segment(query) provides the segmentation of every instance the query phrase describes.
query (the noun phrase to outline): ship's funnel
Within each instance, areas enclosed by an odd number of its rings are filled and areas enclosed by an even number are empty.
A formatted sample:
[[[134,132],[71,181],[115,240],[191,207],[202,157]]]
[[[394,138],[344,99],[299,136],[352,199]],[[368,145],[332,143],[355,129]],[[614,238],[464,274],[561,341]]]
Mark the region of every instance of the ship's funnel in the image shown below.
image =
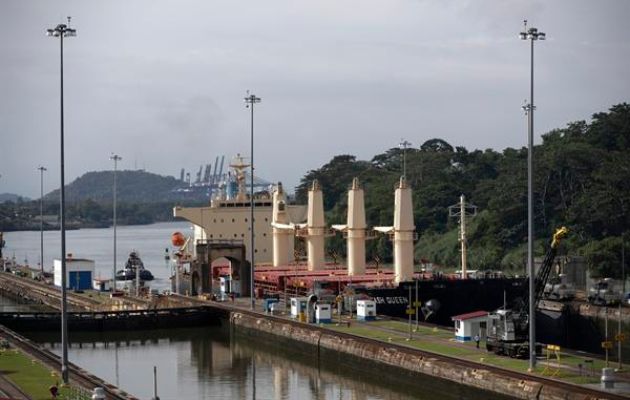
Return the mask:
[[[290,217],[287,208],[286,197],[281,183],[278,183],[273,193],[272,232],[273,230],[273,264],[275,267],[288,265],[291,256],[294,250],[294,240],[293,238],[294,232],[290,225]]]
[[[353,178],[352,187],[348,193],[347,237],[348,265],[348,275],[361,275],[365,273],[365,233],[366,227],[364,201],[364,193],[360,186],[357,178]]]
[[[312,187],[308,193],[308,207],[307,228],[308,234],[306,238],[307,242],[308,260],[308,271],[324,269],[324,249],[325,227],[323,204],[323,197],[321,189],[317,180],[314,180]]]
[[[394,232],[394,259],[395,279],[396,283],[412,280],[413,276],[414,235],[415,227],[413,221],[412,190],[407,186],[405,178],[401,176],[399,186],[395,191]]]

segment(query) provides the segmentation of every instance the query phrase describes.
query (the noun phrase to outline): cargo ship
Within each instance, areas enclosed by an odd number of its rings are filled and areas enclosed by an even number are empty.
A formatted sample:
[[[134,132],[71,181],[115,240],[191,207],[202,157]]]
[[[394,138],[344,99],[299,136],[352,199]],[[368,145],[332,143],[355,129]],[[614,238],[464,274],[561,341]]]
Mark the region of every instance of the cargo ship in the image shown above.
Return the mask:
[[[327,226],[324,218],[322,189],[316,180],[308,192],[308,205],[289,205],[281,185],[277,185],[271,190],[272,194],[254,198],[256,244],[255,249],[256,266],[254,276],[257,295],[304,295],[316,292],[371,297],[376,300],[378,314],[404,318],[410,305],[420,304],[419,311],[424,321],[451,326],[451,316],[479,310],[490,311],[512,302],[521,294],[526,285],[523,278],[508,278],[497,272],[467,271],[464,258],[460,275],[419,272],[414,264],[414,241],[417,237],[413,220],[411,190],[403,176],[395,191],[394,224],[390,227],[378,227],[368,230],[365,219],[363,192],[358,179],[354,179],[348,194],[348,215],[347,224]],[[245,163],[238,156],[231,165],[238,189],[236,196],[230,197],[220,193],[211,203],[210,207],[196,208],[174,208],[174,215],[188,220],[194,224],[193,245],[189,247],[191,261],[178,278],[179,285],[173,289],[193,294],[214,293],[227,290],[236,296],[250,296],[249,238],[251,195],[245,189]],[[394,254],[394,270],[380,270],[368,267],[365,258],[365,241],[374,238],[378,235],[387,235],[393,240]],[[347,266],[340,267],[326,262],[324,248],[325,238],[336,233],[347,238]],[[300,255],[294,252],[296,241],[304,241],[307,260],[303,263]],[[462,195],[462,210],[465,219],[466,206]]]
[[[365,294],[376,302],[378,314],[401,318],[408,318],[407,310],[411,309],[414,314],[418,311],[418,320],[446,326],[454,325],[451,317],[476,311],[492,311],[507,305],[508,307],[527,290],[527,280],[522,278],[508,278],[500,276],[494,276],[464,279],[457,277],[437,276],[429,279],[422,278],[408,282],[402,282],[396,287],[381,287],[359,286],[349,288],[346,293],[354,292],[358,295]]]

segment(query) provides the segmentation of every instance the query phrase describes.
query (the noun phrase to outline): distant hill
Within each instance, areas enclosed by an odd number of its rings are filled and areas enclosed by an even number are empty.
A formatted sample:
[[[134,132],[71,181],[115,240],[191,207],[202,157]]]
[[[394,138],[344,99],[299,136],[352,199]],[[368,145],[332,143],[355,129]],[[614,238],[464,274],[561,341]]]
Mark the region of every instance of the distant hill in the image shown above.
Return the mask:
[[[0,193],[0,203],[7,202],[29,201],[31,200],[27,197],[26,197],[11,193]]]
[[[203,193],[184,193],[175,191],[185,186],[184,183],[174,178],[138,170],[124,170],[117,172],[117,199],[119,203],[153,203],[164,202],[197,201],[207,200],[207,195]],[[109,202],[113,201],[113,171],[94,171],[85,174],[66,186],[65,194],[67,203],[74,203],[89,200],[99,203]],[[59,189],[47,194],[46,199],[53,201],[58,201],[59,195]]]

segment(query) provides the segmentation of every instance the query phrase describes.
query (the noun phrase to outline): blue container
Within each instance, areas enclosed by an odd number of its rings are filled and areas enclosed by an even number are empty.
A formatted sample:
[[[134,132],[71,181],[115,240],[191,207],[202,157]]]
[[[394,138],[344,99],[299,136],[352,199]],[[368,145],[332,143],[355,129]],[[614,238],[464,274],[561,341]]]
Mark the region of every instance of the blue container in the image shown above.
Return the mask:
[[[279,302],[279,300],[275,298],[266,298],[268,299],[263,299],[263,311],[266,312],[270,312],[271,310],[271,305]]]
[[[68,287],[72,290],[87,290],[92,289],[92,273],[89,271],[68,271]]]

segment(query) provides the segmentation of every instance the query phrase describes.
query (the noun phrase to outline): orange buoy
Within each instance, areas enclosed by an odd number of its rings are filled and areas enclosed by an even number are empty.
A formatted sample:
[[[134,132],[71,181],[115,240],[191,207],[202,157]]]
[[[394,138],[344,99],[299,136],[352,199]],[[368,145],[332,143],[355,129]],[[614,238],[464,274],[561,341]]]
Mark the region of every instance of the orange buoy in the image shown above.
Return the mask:
[[[172,242],[173,246],[180,247],[184,245],[185,241],[185,236],[180,232],[174,232],[171,237]]]

